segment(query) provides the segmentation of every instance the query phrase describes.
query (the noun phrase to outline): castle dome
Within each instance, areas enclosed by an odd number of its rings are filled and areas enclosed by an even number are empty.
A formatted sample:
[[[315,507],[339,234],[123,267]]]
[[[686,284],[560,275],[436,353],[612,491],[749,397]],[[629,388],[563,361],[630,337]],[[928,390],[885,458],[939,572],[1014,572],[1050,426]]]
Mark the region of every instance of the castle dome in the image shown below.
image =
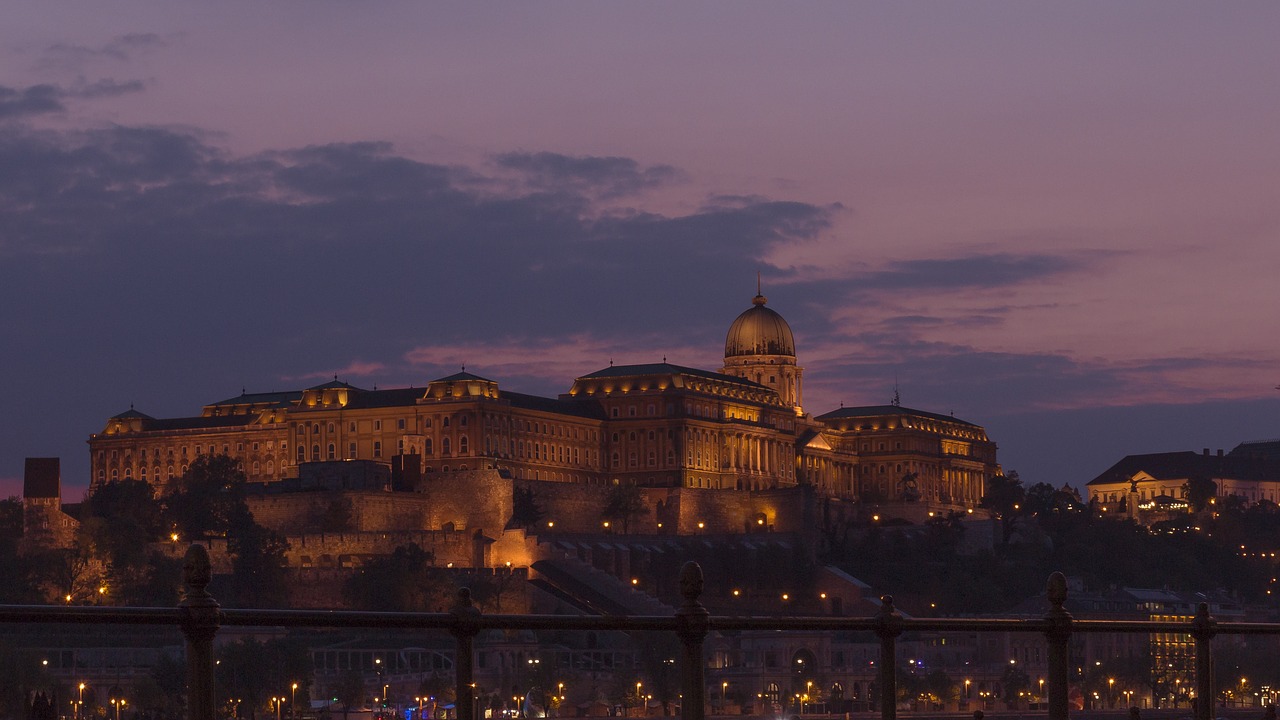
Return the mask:
[[[758,355],[772,355],[795,356],[795,346],[792,332],[787,322],[775,311],[765,307],[767,300],[762,294],[757,294],[753,299],[753,306],[739,315],[731,325],[726,338],[725,351],[725,358]]]

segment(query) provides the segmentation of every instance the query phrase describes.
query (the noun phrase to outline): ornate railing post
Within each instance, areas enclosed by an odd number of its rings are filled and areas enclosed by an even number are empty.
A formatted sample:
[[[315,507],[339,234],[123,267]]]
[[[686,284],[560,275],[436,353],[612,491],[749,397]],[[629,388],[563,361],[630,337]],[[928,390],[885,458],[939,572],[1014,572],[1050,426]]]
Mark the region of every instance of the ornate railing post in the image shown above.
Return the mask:
[[[1048,672],[1047,687],[1049,720],[1068,720],[1068,690],[1070,666],[1069,649],[1073,619],[1071,615],[1063,606],[1067,597],[1067,585],[1065,576],[1060,572],[1055,572],[1050,575],[1047,585],[1047,596],[1051,606],[1044,618],[1049,624],[1046,634],[1048,649]]]
[[[683,603],[676,611],[677,633],[684,649],[682,680],[682,697],[681,713],[683,720],[703,720],[705,713],[705,669],[704,642],[708,632],[708,611],[699,600],[703,590],[704,582],[702,570],[696,562],[688,561],[681,567],[679,580]]]
[[[473,605],[470,588],[463,587],[458,590],[455,606],[451,611],[457,621],[451,631],[456,638],[455,669],[455,700],[458,720],[476,720],[476,690],[474,680],[474,640],[479,630],[478,620],[481,611]]]
[[[183,565],[184,597],[178,606],[183,610],[181,628],[186,640],[186,659],[188,708],[190,720],[214,720],[214,671],[213,642],[220,625],[220,606],[206,589],[212,578],[211,563],[207,549],[201,544],[192,544],[187,550]]]
[[[878,624],[875,631],[881,642],[880,665],[879,675],[880,686],[881,719],[886,720],[894,720],[896,716],[897,693],[896,674],[896,639],[902,632],[901,624],[902,616],[895,610],[892,595],[881,596],[881,607],[875,618]]]
[[[1212,716],[1213,695],[1211,642],[1217,631],[1217,623],[1209,614],[1208,604],[1203,602],[1198,605],[1193,624],[1192,634],[1195,641],[1196,653],[1196,674],[1195,679],[1196,695],[1193,711],[1195,720],[1209,720]]]

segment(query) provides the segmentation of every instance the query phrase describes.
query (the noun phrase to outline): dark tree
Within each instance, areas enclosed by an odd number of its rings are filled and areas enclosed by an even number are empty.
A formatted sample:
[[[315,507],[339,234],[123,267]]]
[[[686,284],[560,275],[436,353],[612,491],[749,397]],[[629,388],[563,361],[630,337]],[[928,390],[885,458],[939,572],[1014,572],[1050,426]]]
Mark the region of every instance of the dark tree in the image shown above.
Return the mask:
[[[520,528],[529,529],[535,527],[547,514],[539,502],[533,489],[514,487],[513,492],[512,516],[507,525],[507,529]]]
[[[1195,511],[1199,512],[1205,510],[1217,493],[1217,486],[1210,478],[1202,476],[1193,476],[1183,485],[1183,490],[1189,503]]]
[[[979,506],[993,512],[1001,521],[1002,543],[1007,544],[1011,536],[1025,496],[1023,485],[1016,472],[1011,471],[1008,475],[995,475],[986,482],[986,492],[981,499]]]
[[[453,601],[454,589],[450,573],[434,565],[434,555],[414,544],[396,548],[391,555],[376,558],[366,563],[344,583],[344,596],[352,607],[365,610],[434,612],[447,610]]]
[[[239,460],[226,455],[202,454],[193,461],[184,475],[173,482],[172,490],[163,498],[166,518],[184,540],[212,537],[225,537],[234,519],[246,512],[243,495],[245,476]]]
[[[624,533],[629,533],[629,523],[634,518],[648,514],[649,510],[642,492],[637,486],[623,483],[616,483],[610,487],[606,496],[605,506],[602,512],[602,517],[612,522],[621,521]]]
[[[162,538],[165,530],[161,505],[148,481],[126,479],[100,484],[86,500],[82,512],[82,525],[90,535],[95,546],[113,567],[124,568],[144,565],[148,560],[147,545]]]

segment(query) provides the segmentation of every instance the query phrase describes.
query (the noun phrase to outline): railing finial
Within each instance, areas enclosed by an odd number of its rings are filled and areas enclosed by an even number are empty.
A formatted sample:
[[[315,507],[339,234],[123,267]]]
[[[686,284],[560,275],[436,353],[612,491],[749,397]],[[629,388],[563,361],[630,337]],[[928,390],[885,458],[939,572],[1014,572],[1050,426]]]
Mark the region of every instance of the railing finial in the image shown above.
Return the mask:
[[[700,605],[700,597],[703,592],[704,586],[703,573],[699,564],[693,561],[688,561],[682,566],[679,577],[680,590],[686,607]]]
[[[203,606],[213,598],[207,589],[212,579],[212,569],[210,557],[207,548],[203,545],[194,542],[186,552],[183,565],[183,575],[185,604]]]
[[[1063,573],[1059,571],[1055,571],[1049,576],[1047,584],[1047,596],[1054,612],[1062,610],[1067,597],[1067,582]]]

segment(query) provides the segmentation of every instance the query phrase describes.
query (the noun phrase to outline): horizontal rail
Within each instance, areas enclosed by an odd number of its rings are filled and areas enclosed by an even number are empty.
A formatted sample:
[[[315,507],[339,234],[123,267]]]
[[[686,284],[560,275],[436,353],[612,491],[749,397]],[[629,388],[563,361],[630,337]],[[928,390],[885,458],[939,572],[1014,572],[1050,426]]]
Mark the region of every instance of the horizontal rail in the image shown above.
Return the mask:
[[[35,623],[116,625],[167,625],[180,627],[186,639],[187,693],[190,720],[214,720],[213,640],[221,626],[312,628],[443,630],[453,634],[456,644],[454,670],[457,717],[463,720],[477,719],[474,674],[476,659],[474,637],[483,630],[601,630],[674,632],[683,645],[681,714],[684,720],[704,720],[706,696],[705,639],[710,631],[811,631],[873,633],[881,642],[877,679],[881,720],[895,720],[897,708],[897,637],[910,632],[971,633],[999,632],[1043,634],[1048,644],[1048,671],[1044,688],[1049,720],[1068,720],[1068,690],[1071,668],[1068,643],[1075,634],[1106,633],[1173,634],[1195,639],[1195,695],[1194,720],[1209,720],[1212,716],[1212,673],[1211,640],[1216,634],[1280,635],[1280,623],[1216,622],[1203,602],[1191,620],[1076,620],[1063,608],[1067,595],[1065,578],[1058,572],[1050,576],[1047,595],[1050,607],[1043,617],[997,618],[908,618],[895,611],[892,596],[882,596],[880,611],[872,617],[803,616],[712,616],[700,602],[704,582],[697,563],[686,563],[680,572],[681,605],[672,616],[583,616],[483,614],[473,605],[468,588],[460,589],[455,607],[445,614],[323,610],[223,609],[205,589],[212,575],[206,548],[192,544],[184,563],[184,598],[177,608],[142,608],[0,605],[0,624]]]

